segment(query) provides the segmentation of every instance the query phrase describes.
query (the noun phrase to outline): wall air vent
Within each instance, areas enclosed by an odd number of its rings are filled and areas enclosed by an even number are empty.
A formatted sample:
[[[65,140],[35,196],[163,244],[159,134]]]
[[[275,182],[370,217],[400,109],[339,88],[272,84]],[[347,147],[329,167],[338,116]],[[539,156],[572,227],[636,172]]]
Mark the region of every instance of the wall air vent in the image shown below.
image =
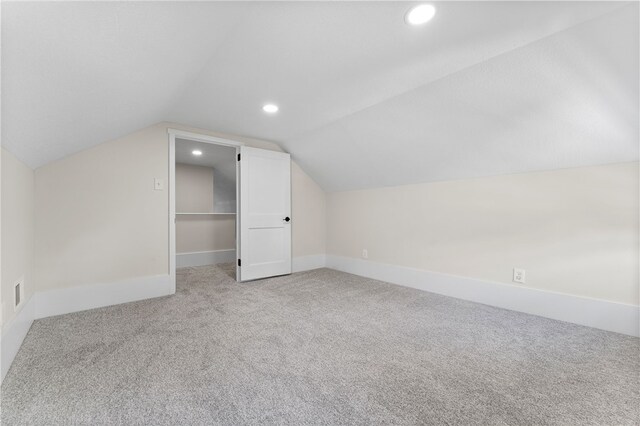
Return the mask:
[[[21,305],[24,297],[23,290],[24,284],[23,286],[24,278],[19,279],[14,285],[14,311],[16,311]]]

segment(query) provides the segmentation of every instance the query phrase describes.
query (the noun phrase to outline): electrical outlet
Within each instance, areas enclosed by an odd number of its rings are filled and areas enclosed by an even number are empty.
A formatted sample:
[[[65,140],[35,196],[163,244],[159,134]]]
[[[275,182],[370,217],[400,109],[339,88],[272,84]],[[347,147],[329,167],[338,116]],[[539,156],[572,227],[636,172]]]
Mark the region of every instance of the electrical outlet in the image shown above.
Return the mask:
[[[164,190],[164,180],[160,178],[155,178],[154,181],[154,189],[157,190]]]
[[[526,272],[524,269],[514,268],[513,271],[513,281],[519,283],[525,283],[525,276]]]
[[[368,259],[368,251],[367,249],[363,249],[362,252],[362,258],[364,259]]]

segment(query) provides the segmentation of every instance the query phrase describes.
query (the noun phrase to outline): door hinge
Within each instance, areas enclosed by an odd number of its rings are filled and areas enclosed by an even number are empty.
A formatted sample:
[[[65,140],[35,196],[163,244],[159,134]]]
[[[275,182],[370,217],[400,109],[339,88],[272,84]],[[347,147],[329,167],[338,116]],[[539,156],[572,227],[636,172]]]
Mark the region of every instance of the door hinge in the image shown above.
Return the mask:
[[[237,161],[240,161],[241,159],[241,154],[237,154]]]
[[[238,265],[240,268],[241,264],[241,259],[238,259]]]

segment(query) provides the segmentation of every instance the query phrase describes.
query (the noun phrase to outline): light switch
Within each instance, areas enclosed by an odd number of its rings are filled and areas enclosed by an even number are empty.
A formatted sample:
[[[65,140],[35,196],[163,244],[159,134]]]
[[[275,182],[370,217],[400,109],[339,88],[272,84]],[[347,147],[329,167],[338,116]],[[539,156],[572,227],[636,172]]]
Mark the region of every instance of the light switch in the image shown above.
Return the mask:
[[[164,180],[160,178],[155,178],[154,181],[154,189],[157,190],[164,190]]]

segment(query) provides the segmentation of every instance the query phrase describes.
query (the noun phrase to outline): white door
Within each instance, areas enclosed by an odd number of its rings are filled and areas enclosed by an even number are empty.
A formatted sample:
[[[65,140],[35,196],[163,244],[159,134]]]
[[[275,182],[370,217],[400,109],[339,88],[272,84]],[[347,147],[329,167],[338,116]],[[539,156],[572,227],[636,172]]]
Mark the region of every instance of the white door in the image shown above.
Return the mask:
[[[291,273],[291,215],[290,156],[284,153],[242,146],[240,150],[240,206],[238,218],[239,222],[238,276],[240,281],[245,281]]]

